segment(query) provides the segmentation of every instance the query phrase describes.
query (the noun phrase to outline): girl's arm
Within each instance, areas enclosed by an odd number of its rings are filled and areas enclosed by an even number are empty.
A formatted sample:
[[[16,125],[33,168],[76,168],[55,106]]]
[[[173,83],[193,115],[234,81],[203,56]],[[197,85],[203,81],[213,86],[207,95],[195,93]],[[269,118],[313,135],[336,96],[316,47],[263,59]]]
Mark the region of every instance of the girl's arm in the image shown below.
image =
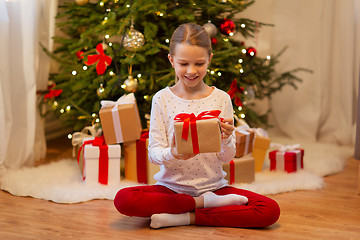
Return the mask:
[[[233,109],[232,105],[231,100],[229,97],[228,100],[227,105],[224,112],[224,120],[221,124],[221,128],[223,137],[222,142],[221,148],[221,152],[217,153],[217,156],[221,162],[226,163],[230,161],[234,158],[236,152],[235,143],[235,137],[233,115]]]
[[[150,121],[149,142],[148,151],[150,163],[151,162],[158,165],[161,165],[167,162],[169,163],[177,161],[175,160],[171,153],[171,147],[168,139],[172,139],[167,136],[167,129],[165,123],[166,119],[166,115],[165,110],[160,97],[156,94],[153,98],[151,112]]]

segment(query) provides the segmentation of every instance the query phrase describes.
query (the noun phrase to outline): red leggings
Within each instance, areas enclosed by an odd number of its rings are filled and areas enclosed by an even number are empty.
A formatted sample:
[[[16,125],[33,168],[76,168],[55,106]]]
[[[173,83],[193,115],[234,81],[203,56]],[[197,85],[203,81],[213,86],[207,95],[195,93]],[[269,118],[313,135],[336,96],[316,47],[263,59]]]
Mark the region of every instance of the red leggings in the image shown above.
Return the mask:
[[[161,213],[165,213],[176,214],[190,212],[195,212],[195,224],[206,226],[221,226],[232,227],[253,228],[266,227],[274,223],[278,220],[280,213],[280,209],[277,203],[273,200],[267,197],[249,191],[228,186],[214,191],[218,195],[237,194],[242,195],[248,198],[248,203],[245,205],[233,205],[221,207],[207,208],[195,208],[195,201],[192,196],[185,194],[179,194],[163,186],[157,185],[150,185],[148,186],[140,186],[125,188],[120,190],[115,197],[114,204],[118,211],[123,214],[128,216],[145,217],[149,217],[154,214]]]

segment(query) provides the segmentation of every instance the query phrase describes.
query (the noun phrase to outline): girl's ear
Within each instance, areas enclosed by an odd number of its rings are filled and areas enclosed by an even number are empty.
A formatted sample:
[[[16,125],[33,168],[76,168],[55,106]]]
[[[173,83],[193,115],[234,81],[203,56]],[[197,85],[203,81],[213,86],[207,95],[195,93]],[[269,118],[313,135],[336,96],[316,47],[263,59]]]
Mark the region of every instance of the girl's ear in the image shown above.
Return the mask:
[[[174,61],[171,55],[169,54],[168,53],[168,58],[172,66],[173,68],[174,66]]]
[[[209,60],[209,64],[211,62],[213,55],[213,53],[211,53]]]

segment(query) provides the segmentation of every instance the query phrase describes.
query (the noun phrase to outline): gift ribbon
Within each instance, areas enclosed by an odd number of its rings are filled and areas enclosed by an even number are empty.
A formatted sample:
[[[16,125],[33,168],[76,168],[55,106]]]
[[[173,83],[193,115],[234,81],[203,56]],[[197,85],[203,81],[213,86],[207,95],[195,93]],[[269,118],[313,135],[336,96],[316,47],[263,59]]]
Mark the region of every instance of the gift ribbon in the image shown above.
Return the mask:
[[[249,130],[254,132],[256,136],[267,137],[269,137],[268,133],[267,132],[267,131],[262,128],[250,128],[248,124],[242,120],[238,120],[238,118],[235,114],[234,116],[235,118],[238,122],[241,121],[244,123],[242,124],[241,125],[236,127],[237,132],[238,131],[243,130],[241,131],[245,131]]]
[[[191,135],[192,139],[193,151],[194,154],[198,154],[199,152],[198,136],[197,132],[196,121],[199,120],[209,119],[214,118],[218,118],[221,112],[220,110],[213,110],[209,111],[206,111],[202,112],[197,116],[195,116],[192,112],[191,114],[183,113],[177,114],[174,119],[177,122],[184,122],[183,124],[182,135],[182,139],[186,140],[187,142],[190,129],[191,129]]]
[[[123,138],[121,126],[120,119],[118,111],[118,107],[119,105],[130,104],[135,103],[135,97],[133,93],[129,93],[131,94],[125,94],[119,98],[116,102],[108,100],[105,100],[101,101],[101,108],[107,108],[112,107],[112,118],[114,126],[114,130],[116,141],[116,142],[120,143],[123,142]]]
[[[108,149],[108,145],[106,145],[105,140],[103,135],[100,137],[96,137],[92,140],[85,141],[80,148],[78,154],[77,158],[78,162],[79,163],[81,151],[85,146],[86,145],[92,144],[92,146],[98,146],[100,151],[99,156],[99,168],[98,181],[99,183],[107,185],[108,183],[108,170],[109,164]],[[85,164],[85,163],[85,159],[83,162],[83,169]],[[85,179],[85,176],[83,172],[83,179]]]
[[[96,124],[92,126],[88,126],[82,129],[81,132],[76,132],[72,134],[72,140],[73,152],[73,156],[75,156],[75,147],[81,145],[83,141],[84,138],[91,137],[96,137],[101,131],[96,130],[96,128],[99,126]],[[86,133],[89,132],[90,134]]]
[[[235,164],[233,160],[231,160],[229,164],[230,165],[230,169],[229,184],[231,185],[235,183]]]
[[[146,184],[148,183],[147,178],[147,160],[146,155],[147,151],[146,146],[146,141],[149,137],[149,132],[147,131],[142,133],[140,139],[136,141],[136,163],[137,179],[139,183],[143,183]]]

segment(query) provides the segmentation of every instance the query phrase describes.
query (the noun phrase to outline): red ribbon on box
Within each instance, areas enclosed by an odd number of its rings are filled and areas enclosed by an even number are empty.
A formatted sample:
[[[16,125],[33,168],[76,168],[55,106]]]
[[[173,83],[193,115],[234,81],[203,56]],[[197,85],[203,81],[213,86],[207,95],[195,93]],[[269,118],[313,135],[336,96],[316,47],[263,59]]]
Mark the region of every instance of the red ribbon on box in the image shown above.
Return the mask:
[[[147,151],[146,146],[146,141],[149,137],[149,131],[144,131],[146,132],[143,132],[139,140],[136,141],[136,161],[137,179],[139,183],[142,183],[147,184],[147,160],[148,162],[146,155]]]
[[[229,184],[231,185],[235,183],[235,164],[233,160],[231,160],[229,164],[230,164],[230,169]]]
[[[206,111],[202,112],[197,116],[195,116],[192,112],[191,114],[185,113],[181,113],[176,115],[174,119],[177,122],[184,122],[183,127],[182,134],[182,138],[187,141],[188,139],[189,131],[191,127],[192,144],[193,146],[193,153],[198,155],[199,151],[198,136],[197,132],[196,121],[205,119],[218,118],[221,112],[220,110],[212,110],[210,111]]]
[[[100,184],[104,184],[107,185],[108,183],[108,172],[109,164],[108,149],[108,145],[106,145],[105,140],[103,135],[100,137],[95,137],[95,139],[91,140],[85,141],[79,149],[77,159],[79,164],[79,161],[81,152],[85,145],[93,144],[91,145],[94,146],[98,146],[100,151],[99,158],[99,168],[98,181]],[[85,177],[83,174],[83,179],[85,179]],[[83,161],[83,164],[85,164],[85,161]]]

